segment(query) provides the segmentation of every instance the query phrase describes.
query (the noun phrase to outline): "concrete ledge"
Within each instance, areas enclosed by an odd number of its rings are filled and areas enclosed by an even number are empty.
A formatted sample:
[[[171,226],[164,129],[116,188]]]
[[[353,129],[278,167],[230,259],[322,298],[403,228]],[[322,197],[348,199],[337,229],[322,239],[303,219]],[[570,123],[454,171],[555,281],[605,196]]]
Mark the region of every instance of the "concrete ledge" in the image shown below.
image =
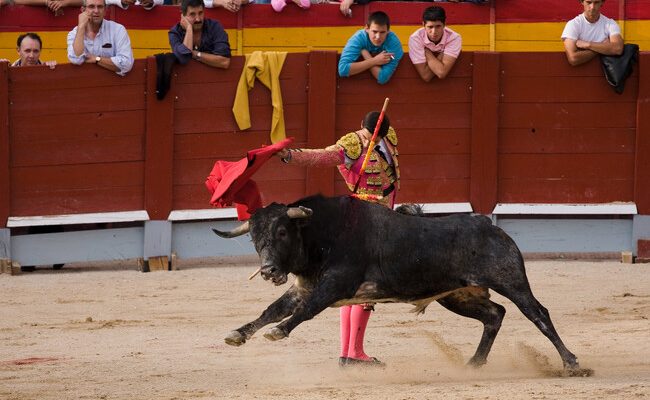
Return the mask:
[[[237,219],[237,213],[235,208],[213,208],[211,209],[177,210],[172,211],[167,218],[168,221],[189,221],[206,220],[233,219]],[[457,203],[425,203],[421,205],[425,214],[460,213],[466,213],[473,212],[472,205],[468,202],[459,202]],[[402,204],[394,204],[397,207]]]
[[[527,215],[523,217],[519,215],[499,215],[494,223],[511,236],[523,253],[555,253],[559,254],[598,253],[615,253],[619,259],[622,251],[633,251],[632,232],[633,222],[631,216],[627,218],[589,215],[570,215],[565,218],[551,218],[547,216]]]
[[[225,219],[237,218],[237,212],[235,208],[213,208],[211,209],[179,210],[171,211],[167,219],[169,221],[189,221],[202,220]]]
[[[498,203],[493,211],[493,215],[637,215],[637,208],[635,203],[612,203],[590,204],[553,204],[531,203]]]
[[[127,228],[115,228],[26,235],[13,236],[10,243],[11,247],[10,252],[12,261],[16,261],[24,266],[33,266],[75,262],[106,261],[143,258],[144,240],[144,227],[131,227]]]
[[[229,231],[239,226],[242,222],[232,219],[230,220],[208,221],[188,221],[172,223],[171,241],[171,252],[176,253],[178,259],[253,255],[257,254],[251,240],[250,234],[246,234],[239,237],[228,239],[220,238],[212,232],[212,228],[216,228],[223,231]]]
[[[37,226],[66,225],[102,223],[145,221],[150,220],[146,210],[136,210],[134,211],[110,212],[61,215],[39,216],[9,217],[7,223],[8,228],[20,227]]]

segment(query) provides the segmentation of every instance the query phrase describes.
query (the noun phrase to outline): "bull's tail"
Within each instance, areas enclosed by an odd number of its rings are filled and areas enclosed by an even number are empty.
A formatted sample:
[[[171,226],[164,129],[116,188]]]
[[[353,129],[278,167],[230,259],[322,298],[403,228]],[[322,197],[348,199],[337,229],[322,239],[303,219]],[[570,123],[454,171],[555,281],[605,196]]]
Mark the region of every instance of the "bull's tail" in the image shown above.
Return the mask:
[[[424,314],[427,307],[428,307],[429,303],[419,303],[421,304],[416,304],[414,308],[410,310],[408,311],[417,315]]]

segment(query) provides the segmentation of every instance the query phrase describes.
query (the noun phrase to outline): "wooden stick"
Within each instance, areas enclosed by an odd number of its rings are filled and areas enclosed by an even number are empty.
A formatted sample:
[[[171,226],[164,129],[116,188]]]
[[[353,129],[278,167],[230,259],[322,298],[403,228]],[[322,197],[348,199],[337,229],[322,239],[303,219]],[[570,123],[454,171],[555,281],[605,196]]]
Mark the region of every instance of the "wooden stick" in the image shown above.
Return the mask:
[[[249,276],[248,280],[252,280],[257,274],[261,272],[262,267],[259,267],[254,273]]]
[[[384,103],[376,124],[370,143],[361,167],[360,173],[363,174],[367,165],[370,155],[374,149],[374,148],[380,127],[383,121],[383,118],[389,102],[389,98],[387,96]]]
[[[382,109],[379,116],[372,136],[367,151],[363,160],[361,168],[359,172],[359,176],[355,185],[353,193],[356,193],[362,177],[365,171],[370,155],[374,149],[376,143],[376,139],[381,125],[383,121],[384,115],[388,105],[389,99],[390,98],[386,97]]]

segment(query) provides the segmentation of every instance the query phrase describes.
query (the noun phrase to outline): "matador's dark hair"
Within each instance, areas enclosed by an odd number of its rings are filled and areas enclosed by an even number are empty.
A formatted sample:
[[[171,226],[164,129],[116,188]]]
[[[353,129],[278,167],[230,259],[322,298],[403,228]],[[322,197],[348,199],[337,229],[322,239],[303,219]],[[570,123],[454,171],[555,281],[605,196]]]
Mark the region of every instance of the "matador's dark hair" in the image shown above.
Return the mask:
[[[367,129],[373,134],[380,114],[378,111],[370,111],[364,118],[363,123],[363,127]],[[388,132],[390,125],[390,121],[387,115],[385,113],[378,133],[378,136],[382,138],[385,137]]]

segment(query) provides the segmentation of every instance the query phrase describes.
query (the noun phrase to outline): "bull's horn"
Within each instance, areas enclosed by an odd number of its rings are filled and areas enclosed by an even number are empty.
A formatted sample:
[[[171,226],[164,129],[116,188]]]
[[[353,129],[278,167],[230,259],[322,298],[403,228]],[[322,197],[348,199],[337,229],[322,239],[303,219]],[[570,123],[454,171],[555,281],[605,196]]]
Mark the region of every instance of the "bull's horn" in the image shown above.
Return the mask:
[[[233,238],[247,233],[251,230],[250,229],[249,221],[246,221],[240,225],[236,228],[228,232],[220,231],[214,228],[212,228],[213,232],[219,236],[225,238]]]
[[[308,208],[303,206],[298,206],[300,207],[292,207],[287,210],[287,214],[291,219],[298,218],[306,218],[310,217],[313,213],[313,211],[312,210]]]

